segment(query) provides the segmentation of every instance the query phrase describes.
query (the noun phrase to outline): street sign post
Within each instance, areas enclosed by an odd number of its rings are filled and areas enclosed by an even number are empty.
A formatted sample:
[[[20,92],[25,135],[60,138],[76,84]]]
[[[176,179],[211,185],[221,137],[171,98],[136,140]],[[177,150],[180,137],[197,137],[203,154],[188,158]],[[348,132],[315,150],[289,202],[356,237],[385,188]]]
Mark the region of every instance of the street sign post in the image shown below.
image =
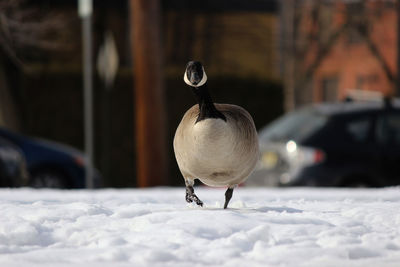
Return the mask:
[[[110,155],[112,154],[111,145],[112,136],[111,133],[111,118],[112,96],[111,89],[117,73],[119,61],[117,49],[115,43],[115,41],[111,32],[107,31],[105,35],[104,43],[100,48],[97,60],[97,68],[99,76],[104,82],[104,87],[105,89],[102,93],[102,100],[103,105],[102,110],[103,113],[101,122],[102,128],[103,147],[102,148],[102,172],[104,180],[109,180],[111,176],[111,159]]]

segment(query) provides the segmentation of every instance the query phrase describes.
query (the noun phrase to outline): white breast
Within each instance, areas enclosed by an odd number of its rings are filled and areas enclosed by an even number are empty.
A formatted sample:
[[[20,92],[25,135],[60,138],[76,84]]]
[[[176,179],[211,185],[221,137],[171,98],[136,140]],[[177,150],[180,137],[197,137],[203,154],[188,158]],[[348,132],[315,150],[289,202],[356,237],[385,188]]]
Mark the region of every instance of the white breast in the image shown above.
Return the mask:
[[[258,158],[258,143],[254,125],[251,120],[251,126],[249,140],[242,135],[241,129],[238,129],[238,123],[234,123],[234,118],[230,117],[229,113],[223,113],[227,118],[227,122],[221,119],[206,119],[195,123],[195,116],[186,114],[178,128],[174,140],[174,148],[177,161],[180,169],[185,179],[199,179],[204,183],[213,186],[221,186],[234,185],[243,182],[254,168]]]
[[[192,143],[193,150],[196,151],[197,157],[202,159],[206,163],[213,165],[215,165],[216,161],[220,162],[232,153],[233,147],[234,135],[230,126],[226,122],[221,119],[207,119],[199,122],[195,124],[190,134],[193,136]]]

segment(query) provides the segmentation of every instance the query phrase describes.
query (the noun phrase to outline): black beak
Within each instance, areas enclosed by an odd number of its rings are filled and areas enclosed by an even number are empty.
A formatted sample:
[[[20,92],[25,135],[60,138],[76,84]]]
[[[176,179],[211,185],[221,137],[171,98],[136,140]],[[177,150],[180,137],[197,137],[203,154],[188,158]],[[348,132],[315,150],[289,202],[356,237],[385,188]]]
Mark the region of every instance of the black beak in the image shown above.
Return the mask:
[[[201,79],[198,74],[197,72],[192,72],[190,76],[190,81],[193,85],[197,85],[201,80]]]

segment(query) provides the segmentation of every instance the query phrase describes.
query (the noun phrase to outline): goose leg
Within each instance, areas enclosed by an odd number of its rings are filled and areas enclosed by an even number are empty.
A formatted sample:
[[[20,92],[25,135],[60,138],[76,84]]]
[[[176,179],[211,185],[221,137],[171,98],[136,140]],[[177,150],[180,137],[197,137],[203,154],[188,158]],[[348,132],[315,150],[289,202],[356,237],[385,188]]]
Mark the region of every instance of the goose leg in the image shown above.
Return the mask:
[[[232,198],[233,192],[234,187],[230,187],[226,190],[225,195],[225,200],[224,209],[226,209],[231,198]]]
[[[194,194],[193,183],[194,182],[190,182],[186,181],[186,201],[189,203],[194,202],[198,205],[202,207],[203,206],[203,202]]]

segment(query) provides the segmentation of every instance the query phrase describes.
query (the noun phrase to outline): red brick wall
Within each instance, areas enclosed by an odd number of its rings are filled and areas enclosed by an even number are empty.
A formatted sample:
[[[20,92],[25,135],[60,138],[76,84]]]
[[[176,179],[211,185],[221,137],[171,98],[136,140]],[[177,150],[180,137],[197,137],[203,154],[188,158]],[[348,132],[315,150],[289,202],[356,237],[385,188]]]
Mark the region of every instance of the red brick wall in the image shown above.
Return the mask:
[[[352,89],[357,89],[379,91],[386,95],[390,95],[394,94],[394,84],[389,81],[380,63],[368,47],[365,41],[361,37],[360,41],[353,43],[349,42],[349,35],[346,30],[341,35],[326,57],[322,61],[313,76],[313,102],[319,102],[323,100],[322,91],[322,81],[327,77],[338,77],[338,99],[343,99],[346,95],[347,90]],[[370,24],[369,28],[371,39],[376,46],[389,68],[393,76],[396,76],[396,59],[397,53],[396,49],[397,43],[396,29],[397,17],[396,12],[394,8],[390,8],[377,4],[373,1],[367,4],[368,12],[374,14],[367,18]],[[340,1],[334,8],[333,23],[339,27],[344,21],[343,9],[346,8]],[[306,57],[304,65],[310,64],[313,60],[317,51],[316,47],[311,47]],[[376,14],[379,8],[379,15]]]

